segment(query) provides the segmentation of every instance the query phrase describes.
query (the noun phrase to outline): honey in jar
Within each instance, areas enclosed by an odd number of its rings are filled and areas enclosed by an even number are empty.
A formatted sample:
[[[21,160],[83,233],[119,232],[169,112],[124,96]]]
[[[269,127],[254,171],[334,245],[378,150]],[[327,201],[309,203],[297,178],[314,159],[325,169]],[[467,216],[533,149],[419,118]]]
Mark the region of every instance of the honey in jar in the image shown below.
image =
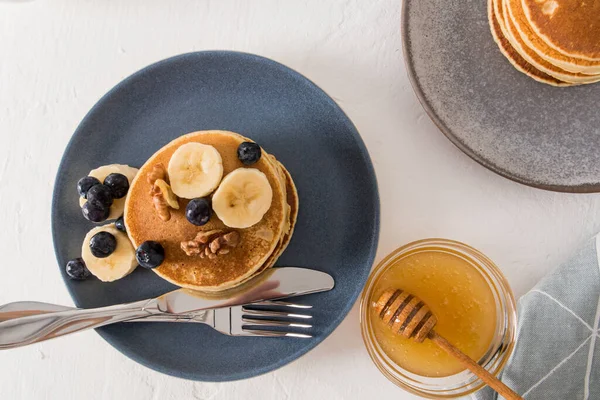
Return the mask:
[[[406,254],[402,257],[395,260],[385,269],[375,282],[370,298],[372,305],[386,289],[400,289],[418,297],[427,305],[438,320],[435,330],[472,359],[478,360],[486,354],[495,335],[497,320],[495,299],[489,283],[469,259],[458,253],[450,251],[425,249]],[[374,307],[370,307],[368,318],[373,330],[375,338],[383,351],[393,362],[402,368],[415,374],[428,377],[443,377],[462,372],[465,368],[456,360],[427,339],[422,344],[393,332],[388,325],[380,319]]]

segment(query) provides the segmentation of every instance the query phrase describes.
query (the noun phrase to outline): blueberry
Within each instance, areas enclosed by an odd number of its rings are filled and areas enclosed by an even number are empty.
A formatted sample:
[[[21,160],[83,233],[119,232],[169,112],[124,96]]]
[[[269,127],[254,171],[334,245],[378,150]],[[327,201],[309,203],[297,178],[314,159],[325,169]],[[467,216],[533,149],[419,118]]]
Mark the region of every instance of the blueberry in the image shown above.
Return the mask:
[[[126,232],[126,228],[124,223],[124,219],[123,216],[120,216],[115,222],[115,226],[119,231]]]
[[[94,201],[98,202],[102,204],[108,208],[113,204],[113,197],[111,189],[107,186],[102,184],[98,184],[89,189],[87,193],[87,197],[88,201]]]
[[[109,217],[110,213],[110,208],[97,201],[92,201],[88,200],[82,207],[82,212],[85,218],[90,221],[96,223],[105,221]]]
[[[211,207],[210,203],[207,199],[203,198],[197,198],[191,200],[187,205],[185,214],[188,221],[194,225],[201,226],[205,224],[210,220],[211,216]]]
[[[253,142],[244,142],[239,145],[237,152],[238,159],[245,165],[250,165],[254,164],[260,160],[261,156],[261,149],[259,145]]]
[[[95,178],[90,176],[86,176],[86,177],[80,179],[77,184],[77,189],[80,196],[80,197],[87,198],[87,194],[90,188],[101,183],[100,182],[99,180]]]
[[[165,252],[163,246],[159,243],[155,241],[146,241],[139,246],[136,251],[136,258],[140,266],[145,268],[152,269],[158,267],[163,261],[165,257]]]
[[[129,182],[126,176],[122,174],[118,173],[111,173],[106,177],[104,181],[104,185],[108,186],[112,192],[113,198],[118,199],[122,198],[126,196],[129,189]]]
[[[80,258],[76,258],[67,262],[65,269],[67,274],[71,279],[76,280],[83,280],[87,279],[90,275],[90,273],[86,266],[84,261]]]
[[[89,244],[91,252],[95,257],[100,258],[105,258],[111,255],[115,250],[117,246],[117,240],[111,233],[102,231],[103,232],[99,232],[92,237]]]

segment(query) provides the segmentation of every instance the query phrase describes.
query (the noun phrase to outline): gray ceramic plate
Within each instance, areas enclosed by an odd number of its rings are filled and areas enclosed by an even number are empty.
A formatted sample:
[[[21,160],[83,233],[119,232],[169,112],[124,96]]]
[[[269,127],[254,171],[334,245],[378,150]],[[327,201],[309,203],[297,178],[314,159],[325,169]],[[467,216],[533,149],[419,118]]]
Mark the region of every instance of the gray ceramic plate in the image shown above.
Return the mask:
[[[484,166],[508,178],[527,185],[550,190],[570,192],[600,192],[600,84],[566,88],[557,88],[539,83],[519,72],[503,57],[493,39],[488,26],[486,0],[404,0],[402,23],[404,53],[408,72],[417,95],[428,114],[446,136],[465,153]]]
[[[67,279],[63,267],[68,259],[79,257],[83,238],[92,225],[82,217],[76,192],[76,181],[97,166],[119,162],[139,167],[157,150],[176,137],[195,130],[220,129],[236,131],[253,139],[284,163],[294,179],[299,191],[300,209],[294,237],[277,264],[323,270],[334,277],[336,285],[332,291],[309,296],[299,300],[313,305],[314,326],[312,339],[228,337],[202,325],[154,323],[118,324],[99,329],[98,333],[121,352],[150,368],[179,377],[205,381],[222,381],[246,378],[270,371],[292,361],[316,346],[335,329],[352,307],[364,284],[375,256],[379,231],[379,199],[374,172],[367,151],[353,124],[331,98],[303,76],[276,62],[253,55],[231,52],[201,52],[182,55],[156,63],[130,76],[105,95],[91,110],[78,127],[64,154],[56,179],[52,210],[52,231],[59,267],[69,291],[77,306],[87,308],[133,301],[156,296],[175,288],[150,271],[140,267],[124,279],[111,283],[103,283],[95,279],[78,282]]]

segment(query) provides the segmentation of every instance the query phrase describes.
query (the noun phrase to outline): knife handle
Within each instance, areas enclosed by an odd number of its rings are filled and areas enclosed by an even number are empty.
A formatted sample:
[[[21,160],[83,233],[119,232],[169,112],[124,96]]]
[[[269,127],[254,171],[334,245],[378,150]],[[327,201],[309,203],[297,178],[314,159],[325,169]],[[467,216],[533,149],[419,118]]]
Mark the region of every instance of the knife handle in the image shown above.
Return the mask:
[[[55,312],[50,312],[7,319],[0,323],[0,349],[5,349],[23,346],[83,330],[96,328],[110,324],[161,313],[157,307],[156,300],[152,299],[130,303],[92,309],[77,309]],[[9,312],[14,315],[19,313],[18,309],[13,309]]]

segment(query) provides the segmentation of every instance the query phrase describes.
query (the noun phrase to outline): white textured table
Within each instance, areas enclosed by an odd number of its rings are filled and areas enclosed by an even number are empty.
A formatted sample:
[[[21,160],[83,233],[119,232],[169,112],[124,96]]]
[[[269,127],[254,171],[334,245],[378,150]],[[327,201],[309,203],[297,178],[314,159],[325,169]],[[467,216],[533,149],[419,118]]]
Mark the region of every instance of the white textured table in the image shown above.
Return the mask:
[[[382,208],[381,235],[378,260],[397,246],[416,239],[435,236],[458,239],[481,249],[501,266],[518,296],[529,290],[542,275],[565,259],[578,245],[600,229],[600,195],[571,195],[546,192],[522,186],[490,173],[456,149],[432,124],[413,95],[403,64],[400,35],[400,1],[347,1],[295,0],[267,1],[47,0],[0,2],[0,224],[0,277],[0,303],[26,299],[68,304],[72,303],[57,271],[50,232],[50,209],[53,181],[63,150],[79,121],[100,96],[123,78],[150,63],[180,53],[209,49],[229,49],[251,52],[272,58],[301,72],[329,93],[354,121],[372,156],[379,182]],[[190,382],[158,374],[127,359],[92,331],[20,349],[0,353],[0,397],[4,399],[324,399],[413,398],[387,381],[371,363],[360,337],[357,307],[323,344],[299,360],[275,372],[241,382],[219,384]]]

